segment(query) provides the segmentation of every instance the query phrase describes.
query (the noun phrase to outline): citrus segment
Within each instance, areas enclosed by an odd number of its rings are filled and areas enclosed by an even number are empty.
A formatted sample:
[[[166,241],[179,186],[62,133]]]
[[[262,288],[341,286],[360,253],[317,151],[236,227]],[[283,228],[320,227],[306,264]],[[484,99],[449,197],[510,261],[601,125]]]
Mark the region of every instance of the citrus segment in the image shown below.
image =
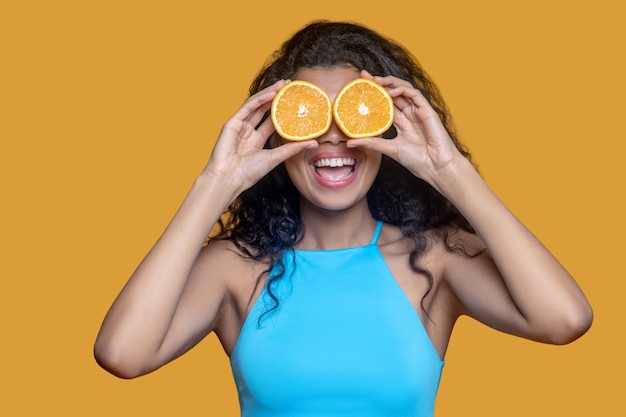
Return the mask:
[[[327,93],[319,87],[312,83],[300,80],[295,80],[288,83],[280,89],[272,102],[271,109],[271,119],[278,134],[285,139],[295,141],[311,139],[322,135],[329,129],[332,122],[331,101]]]
[[[385,88],[370,79],[358,78],[348,83],[338,92],[333,104],[333,116],[339,128],[350,138],[376,137],[382,134],[390,128],[393,122],[394,112],[393,100]]]

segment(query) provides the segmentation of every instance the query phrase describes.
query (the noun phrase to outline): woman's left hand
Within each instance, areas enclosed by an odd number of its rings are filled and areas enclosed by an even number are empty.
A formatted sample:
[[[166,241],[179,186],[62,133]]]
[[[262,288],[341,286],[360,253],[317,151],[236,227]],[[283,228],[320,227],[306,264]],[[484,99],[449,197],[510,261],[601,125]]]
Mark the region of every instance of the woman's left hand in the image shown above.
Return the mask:
[[[397,137],[385,141],[378,138],[350,139],[347,143],[348,147],[365,147],[382,153],[392,158],[407,168],[415,175],[434,185],[437,181],[437,177],[443,173],[452,164],[465,159],[458,150],[437,114],[423,95],[408,82],[392,76],[383,77],[373,76],[363,70],[361,76],[372,79],[387,89],[393,99],[395,107],[394,125],[397,131]]]

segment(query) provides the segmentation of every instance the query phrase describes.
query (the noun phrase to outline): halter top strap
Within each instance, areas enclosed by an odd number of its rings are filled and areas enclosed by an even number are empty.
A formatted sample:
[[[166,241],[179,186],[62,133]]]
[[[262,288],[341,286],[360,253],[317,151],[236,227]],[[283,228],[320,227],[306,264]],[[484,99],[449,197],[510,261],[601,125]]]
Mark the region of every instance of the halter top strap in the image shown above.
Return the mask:
[[[379,220],[377,223],[376,228],[374,234],[370,243],[370,245],[376,245],[382,229],[383,223],[383,222]]]

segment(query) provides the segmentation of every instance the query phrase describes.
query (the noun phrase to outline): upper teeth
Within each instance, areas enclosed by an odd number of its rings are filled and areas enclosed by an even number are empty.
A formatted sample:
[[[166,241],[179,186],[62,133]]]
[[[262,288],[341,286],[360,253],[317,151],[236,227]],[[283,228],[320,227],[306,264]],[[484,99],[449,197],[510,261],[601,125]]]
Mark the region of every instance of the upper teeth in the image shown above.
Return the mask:
[[[355,159],[351,158],[322,158],[314,162],[314,167],[341,167],[345,165],[350,165],[350,166],[355,164]]]

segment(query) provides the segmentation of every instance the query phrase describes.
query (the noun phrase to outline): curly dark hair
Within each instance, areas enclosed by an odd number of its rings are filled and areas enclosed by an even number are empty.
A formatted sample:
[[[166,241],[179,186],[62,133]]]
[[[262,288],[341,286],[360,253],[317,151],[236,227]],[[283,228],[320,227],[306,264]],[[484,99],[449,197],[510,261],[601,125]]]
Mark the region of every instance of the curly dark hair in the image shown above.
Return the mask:
[[[248,89],[251,96],[281,79],[291,79],[303,68],[332,68],[350,66],[380,76],[392,75],[409,82],[423,94],[437,113],[459,151],[469,160],[471,155],[458,139],[447,107],[437,87],[409,51],[395,42],[364,26],[348,22],[314,21],[298,31],[273,54]],[[266,313],[278,307],[279,301],[272,290],[272,285],[284,275],[283,255],[297,244],[304,234],[300,211],[299,193],[289,178],[285,166],[281,164],[236,199],[227,210],[214,235],[210,239],[230,239],[247,258],[267,263],[268,267],[258,278],[257,285],[275,266],[279,271],[268,278],[267,288],[274,305]],[[434,279],[430,272],[419,265],[419,257],[427,248],[429,243],[425,232],[433,229],[440,230],[449,249],[464,251],[450,242],[451,234],[460,229],[473,233],[472,227],[453,205],[426,182],[416,177],[394,160],[383,156],[380,170],[367,196],[370,211],[374,218],[399,227],[404,235],[416,243],[408,258],[412,269],[429,279],[429,288],[421,302],[432,289]]]

